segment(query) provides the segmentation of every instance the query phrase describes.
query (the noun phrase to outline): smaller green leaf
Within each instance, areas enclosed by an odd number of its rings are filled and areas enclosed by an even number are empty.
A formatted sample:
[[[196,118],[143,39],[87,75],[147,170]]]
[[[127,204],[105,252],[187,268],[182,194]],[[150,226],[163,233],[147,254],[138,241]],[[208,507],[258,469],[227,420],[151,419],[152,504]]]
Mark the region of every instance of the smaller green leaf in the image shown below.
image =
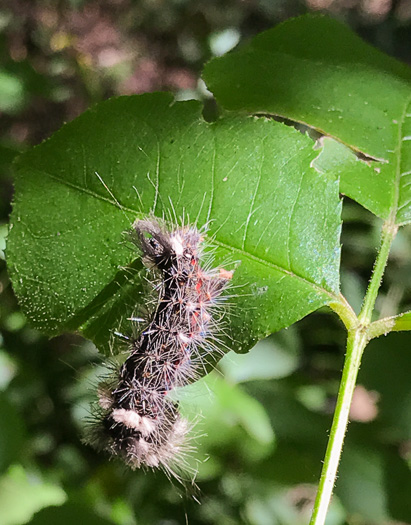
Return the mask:
[[[401,225],[411,221],[411,100],[411,69],[364,42],[347,27],[337,21],[326,17],[309,15],[289,20],[259,35],[242,48],[209,62],[204,69],[204,77],[209,89],[214,93],[219,103],[229,110],[276,115],[311,127],[324,135],[328,135],[373,159],[368,170],[359,162],[355,165],[348,159],[344,159],[340,171],[347,170],[342,179],[342,191],[383,219],[389,218]]]
[[[370,340],[381,336],[382,335],[386,335],[390,332],[396,332],[407,331],[411,330],[411,312],[405,312],[405,313],[390,317],[380,319],[372,323],[369,327],[368,331]]]
[[[394,324],[392,328],[392,331],[406,331],[411,330],[411,312],[407,312],[405,313],[400,315],[393,318]]]
[[[209,89],[215,94],[218,101],[230,110],[244,110],[276,114],[303,123],[320,130],[374,157],[389,160],[388,150],[394,150],[397,145],[397,126],[392,120],[403,116],[405,100],[409,97],[411,70],[405,65],[382,53],[365,42],[346,26],[331,18],[315,15],[307,15],[288,20],[272,29],[260,34],[243,47],[222,57],[211,60],[204,69],[204,78]]]

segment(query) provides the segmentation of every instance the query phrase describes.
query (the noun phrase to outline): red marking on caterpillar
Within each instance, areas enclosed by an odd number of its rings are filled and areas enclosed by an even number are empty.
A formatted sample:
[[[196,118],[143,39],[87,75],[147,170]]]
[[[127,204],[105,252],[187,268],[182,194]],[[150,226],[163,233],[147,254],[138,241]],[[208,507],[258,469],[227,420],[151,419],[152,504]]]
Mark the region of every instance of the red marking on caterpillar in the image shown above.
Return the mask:
[[[221,305],[222,293],[227,287],[234,273],[221,268],[211,269],[201,263],[204,239],[199,230],[192,226],[181,226],[170,231],[154,217],[134,222],[134,241],[140,248],[145,265],[152,270],[154,277],[153,287],[158,293],[157,306],[148,324],[138,337],[130,338],[129,355],[117,372],[107,381],[99,384],[98,393],[100,410],[89,440],[96,448],[120,457],[133,469],[141,467],[161,468],[168,474],[179,478],[179,472],[189,471],[186,456],[192,449],[187,436],[190,430],[190,423],[179,414],[178,405],[168,394],[175,388],[190,384],[198,378],[204,365],[204,357],[218,349],[213,339],[222,315],[215,316],[216,308]]]

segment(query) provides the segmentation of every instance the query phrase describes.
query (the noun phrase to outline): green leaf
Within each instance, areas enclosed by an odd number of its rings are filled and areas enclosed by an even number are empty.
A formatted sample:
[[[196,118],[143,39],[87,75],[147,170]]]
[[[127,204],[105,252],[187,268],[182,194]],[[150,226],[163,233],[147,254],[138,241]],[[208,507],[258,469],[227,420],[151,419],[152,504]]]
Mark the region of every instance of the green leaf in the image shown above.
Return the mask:
[[[101,348],[107,350],[114,330],[130,332],[128,318],[142,300],[142,265],[136,252],[125,240],[123,233],[129,229],[135,219],[146,215],[187,217],[201,226],[209,221],[209,240],[216,249],[217,264],[230,260],[236,263],[233,285],[235,315],[229,316],[236,350],[248,349],[257,339],[291,324],[321,306],[339,300],[340,224],[341,204],[338,195],[338,181],[309,167],[316,155],[309,138],[282,124],[262,118],[226,118],[211,124],[201,118],[201,104],[194,102],[175,103],[167,93],[112,99],[97,106],[63,128],[47,141],[20,156],[16,163],[15,199],[6,254],[14,288],[24,312],[35,327],[51,335],[67,330],[80,330]]]
[[[383,218],[393,217],[399,225],[411,221],[411,104],[411,69],[383,54],[364,42],[346,27],[335,20],[319,16],[307,16],[289,20],[273,29],[259,35],[247,45],[237,51],[211,61],[204,70],[204,78],[208,87],[224,107],[230,110],[246,110],[250,112],[277,115],[305,124],[372,158],[367,169],[358,162],[357,169],[353,170],[353,155],[348,151],[339,157],[343,173],[347,162],[351,167],[341,180],[341,190],[377,215]]]
[[[382,335],[386,335],[390,332],[396,332],[407,331],[411,330],[411,312],[409,311],[404,313],[393,316],[380,319],[372,323],[369,328],[369,335],[370,339],[376,338]]]
[[[394,324],[392,331],[407,331],[411,330],[411,312],[407,312],[403,314],[401,314],[393,318]]]
[[[22,523],[26,523],[36,512],[45,507],[52,505],[62,505],[66,499],[66,494],[61,488],[56,485],[43,483],[41,479],[33,475],[29,476],[20,465],[15,465],[9,469],[8,473],[0,478],[0,512],[2,525],[18,525]]]

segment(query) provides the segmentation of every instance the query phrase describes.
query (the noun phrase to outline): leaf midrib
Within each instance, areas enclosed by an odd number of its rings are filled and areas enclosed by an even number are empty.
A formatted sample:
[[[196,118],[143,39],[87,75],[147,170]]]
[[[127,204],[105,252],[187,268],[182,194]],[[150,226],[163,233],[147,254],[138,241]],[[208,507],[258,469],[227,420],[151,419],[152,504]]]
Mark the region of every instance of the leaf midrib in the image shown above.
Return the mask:
[[[272,262],[261,258],[242,249],[231,246],[213,237],[212,243],[230,252],[239,254],[249,258],[258,263],[280,272],[293,278],[295,278],[311,286],[317,291],[330,297],[330,301],[336,301],[340,302],[340,295],[330,290],[325,289],[313,281],[303,276],[282,267]],[[126,212],[132,213],[135,218],[143,218],[146,214],[137,211],[131,208],[123,206],[116,197],[117,202],[114,202],[108,198],[103,196],[88,189],[77,185],[65,180],[60,179],[54,175],[46,171],[33,169],[32,172],[36,172],[47,176],[53,180],[70,188],[110,204],[115,207],[116,210]]]

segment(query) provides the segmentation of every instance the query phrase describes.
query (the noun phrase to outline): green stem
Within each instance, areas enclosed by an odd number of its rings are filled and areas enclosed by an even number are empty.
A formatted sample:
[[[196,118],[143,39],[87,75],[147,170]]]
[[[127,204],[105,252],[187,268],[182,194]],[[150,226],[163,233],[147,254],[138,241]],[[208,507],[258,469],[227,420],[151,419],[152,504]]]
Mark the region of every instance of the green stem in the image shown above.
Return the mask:
[[[332,425],[319,484],[318,490],[310,525],[324,525],[335,482],[345,434],[348,423],[349,412],[359,367],[363,350],[367,343],[367,334],[357,329],[349,333],[347,343],[347,349],[343,372]]]
[[[382,278],[387,262],[392,243],[399,228],[389,222],[384,223],[382,228],[380,249],[376,259],[371,280],[369,284],[359,317],[359,320],[363,325],[368,326],[371,321],[373,311],[375,303],[381,283]]]
[[[382,227],[381,243],[361,312],[357,320],[351,314],[347,316],[348,310],[344,307],[345,317],[344,322],[348,330],[347,348],[341,382],[331,429],[318,489],[311,520],[309,525],[324,525],[336,478],[349,416],[350,408],[363,352],[369,340],[368,328],[371,322],[371,318],[392,243],[398,228],[388,221]]]

